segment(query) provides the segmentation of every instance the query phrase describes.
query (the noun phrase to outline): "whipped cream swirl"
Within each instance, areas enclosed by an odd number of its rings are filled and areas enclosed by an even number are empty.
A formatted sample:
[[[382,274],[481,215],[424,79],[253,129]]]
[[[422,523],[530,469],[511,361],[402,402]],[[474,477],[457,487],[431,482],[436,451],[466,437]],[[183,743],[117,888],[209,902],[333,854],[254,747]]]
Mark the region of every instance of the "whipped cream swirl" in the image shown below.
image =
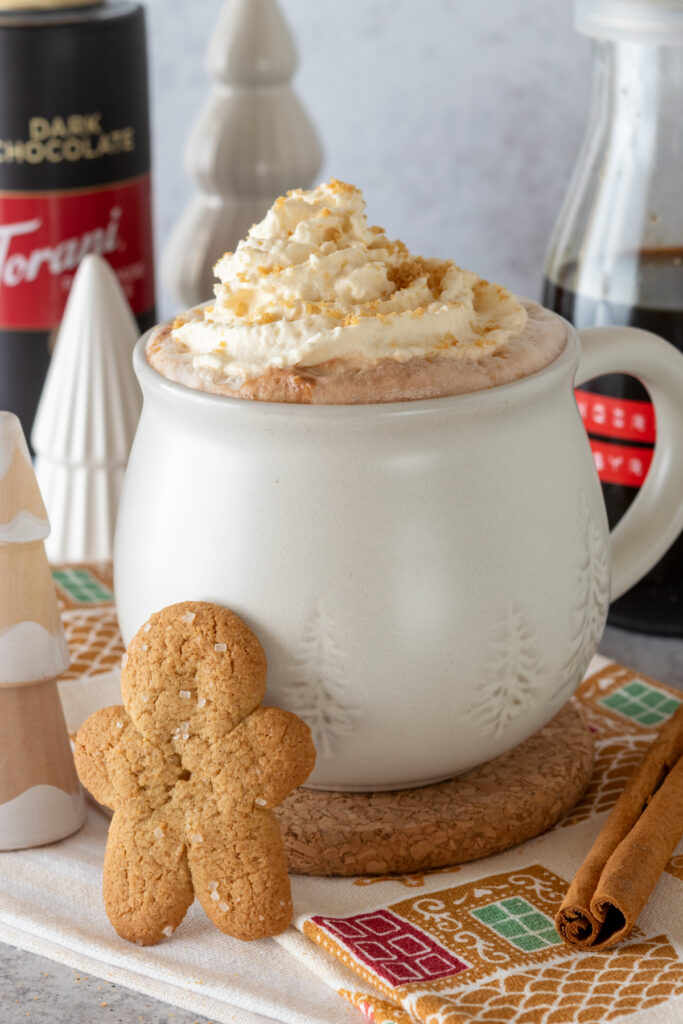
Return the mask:
[[[214,379],[250,380],[274,368],[315,368],[334,359],[361,366],[388,358],[400,361],[436,356],[476,361],[495,352],[526,327],[527,311],[512,293],[456,266],[452,261],[413,256],[402,242],[389,240],[382,228],[368,225],[362,193],[351,185],[333,180],[310,191],[295,190],[278,199],[263,220],[252,228],[233,253],[226,253],[216,265],[215,301],[176,320],[172,338],[196,369],[208,371]]]

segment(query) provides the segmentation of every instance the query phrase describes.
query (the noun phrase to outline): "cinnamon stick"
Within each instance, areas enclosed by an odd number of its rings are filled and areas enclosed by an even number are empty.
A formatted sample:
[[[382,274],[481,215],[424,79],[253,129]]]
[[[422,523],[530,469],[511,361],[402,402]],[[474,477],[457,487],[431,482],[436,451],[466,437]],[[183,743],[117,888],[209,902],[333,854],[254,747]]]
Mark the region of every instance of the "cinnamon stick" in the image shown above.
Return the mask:
[[[558,933],[567,944],[579,949],[601,950],[611,947],[629,934],[683,833],[683,704],[662,728],[630,778],[572,883],[557,913],[555,922]]]

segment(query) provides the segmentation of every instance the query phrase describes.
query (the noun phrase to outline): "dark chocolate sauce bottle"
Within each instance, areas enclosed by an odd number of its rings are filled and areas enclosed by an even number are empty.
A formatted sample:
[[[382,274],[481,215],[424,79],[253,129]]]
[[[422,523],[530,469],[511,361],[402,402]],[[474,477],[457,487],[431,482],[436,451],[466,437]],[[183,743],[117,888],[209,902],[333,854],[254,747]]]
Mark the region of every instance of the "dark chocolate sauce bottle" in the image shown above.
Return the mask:
[[[594,77],[588,130],[550,246],[543,285],[543,303],[580,328],[612,324],[639,327],[658,334],[683,351],[683,181],[680,170],[680,141],[683,137],[683,9],[666,9],[666,23],[659,24],[662,7],[633,0],[634,18],[626,26],[602,3],[576,2],[576,23],[579,30],[594,36]],[[656,423],[648,393],[637,379],[614,373],[583,384],[576,399],[589,436],[611,527],[622,517],[646,478],[656,440]],[[683,535],[678,538],[656,567],[638,584],[610,606],[609,623],[658,635],[683,636]]]
[[[150,151],[145,18],[140,4],[126,1],[0,0],[0,408],[16,412],[28,437],[49,362],[51,347],[77,266],[83,256],[94,251],[108,259],[118,276],[142,332],[155,322],[150,187]]]

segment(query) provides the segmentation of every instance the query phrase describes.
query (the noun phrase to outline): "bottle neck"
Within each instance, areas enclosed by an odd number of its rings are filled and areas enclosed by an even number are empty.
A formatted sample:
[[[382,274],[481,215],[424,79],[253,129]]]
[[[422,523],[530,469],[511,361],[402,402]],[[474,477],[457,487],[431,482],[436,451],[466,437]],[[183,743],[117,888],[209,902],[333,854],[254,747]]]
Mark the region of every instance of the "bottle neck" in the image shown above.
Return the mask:
[[[680,172],[680,155],[683,150],[683,47],[626,41],[595,41],[592,90],[587,130],[549,252],[548,273],[552,281],[565,281],[572,291],[606,297],[626,305],[639,302],[666,307],[676,300],[680,308],[681,260],[683,253],[683,189]]]
[[[624,41],[594,41],[594,63],[591,118],[593,128],[616,133],[621,141],[629,141],[637,151],[645,150],[652,157],[663,157],[669,153],[679,159],[683,140],[683,46],[658,46],[653,44]]]

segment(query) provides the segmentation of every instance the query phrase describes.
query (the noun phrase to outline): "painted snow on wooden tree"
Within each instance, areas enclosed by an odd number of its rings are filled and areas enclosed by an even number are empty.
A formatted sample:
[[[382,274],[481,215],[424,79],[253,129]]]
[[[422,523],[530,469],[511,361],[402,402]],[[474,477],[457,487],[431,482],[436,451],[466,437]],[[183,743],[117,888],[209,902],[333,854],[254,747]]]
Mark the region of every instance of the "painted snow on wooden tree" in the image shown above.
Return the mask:
[[[605,539],[590,509],[585,494],[580,495],[580,519],[583,545],[581,559],[577,569],[579,599],[572,611],[573,628],[569,654],[565,662],[555,696],[560,699],[568,699],[585,674],[591,658],[598,646],[606,621],[609,603],[610,575]]]
[[[20,544],[45,539],[50,531],[46,510],[35,477],[28,448],[23,434],[11,413],[0,411],[0,544]]]
[[[45,551],[44,542],[50,527],[21,426],[16,416],[8,412],[0,412],[0,685],[15,685],[52,678],[64,672],[69,667],[69,655],[58,609],[54,586]]]
[[[472,712],[473,719],[485,735],[501,735],[509,723],[523,714],[525,710],[535,702],[536,695],[546,679],[546,667],[538,652],[537,636],[528,626],[521,611],[510,603],[492,644],[487,677],[482,689],[481,697]]]
[[[338,646],[335,624],[319,602],[294,649],[292,661],[285,687],[285,706],[309,724],[319,757],[332,757],[339,745],[353,732],[359,713],[348,701],[346,691],[346,678],[343,653]]]
[[[11,412],[0,412],[0,724],[2,770],[0,774],[0,851],[35,846],[60,839],[78,829],[84,821],[84,802],[75,769],[55,678],[68,668],[70,659],[44,543],[49,533],[49,523],[20,422]]]

